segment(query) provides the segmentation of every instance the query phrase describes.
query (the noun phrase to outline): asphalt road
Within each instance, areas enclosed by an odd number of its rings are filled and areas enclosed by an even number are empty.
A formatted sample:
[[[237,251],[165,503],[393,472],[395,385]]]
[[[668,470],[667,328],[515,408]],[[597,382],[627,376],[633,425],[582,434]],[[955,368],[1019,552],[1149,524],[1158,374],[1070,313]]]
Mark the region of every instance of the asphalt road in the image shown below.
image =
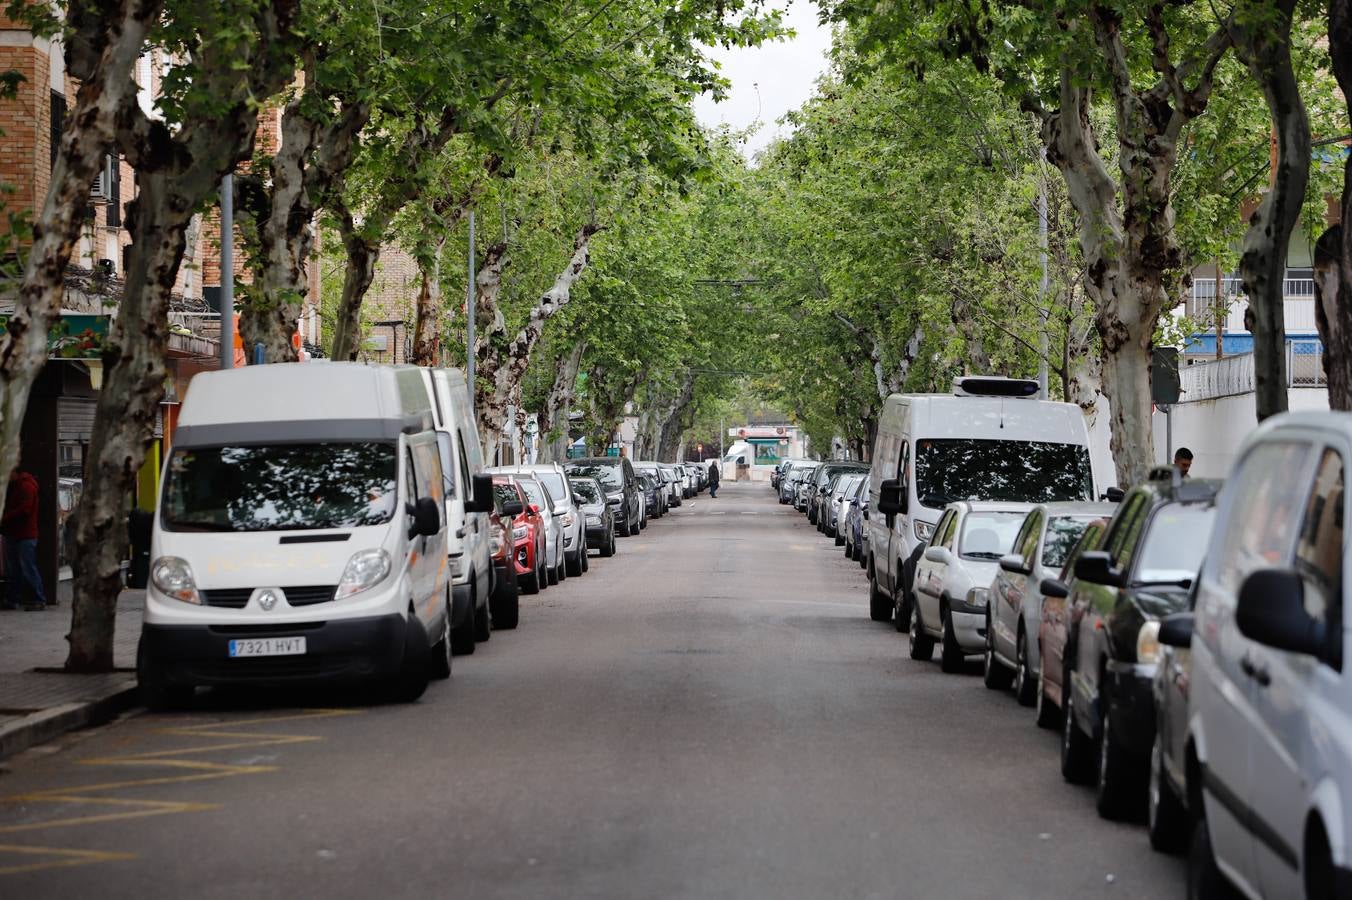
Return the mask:
[[[336,693],[212,695],[189,715],[137,715],[13,758],[0,778],[0,896],[7,897],[710,897],[1158,898],[1183,895],[1182,864],[1152,852],[1142,827],[1101,822],[1088,791],[1063,784],[1056,765],[1056,735],[1038,729],[1011,696],[988,692],[975,675],[951,676],[906,658],[904,636],[868,619],[864,573],[762,485],[726,485],[716,501],[705,495],[622,543],[611,561],[593,557],[590,573],[524,600],[520,629],[497,634],[413,706],[370,705]]]

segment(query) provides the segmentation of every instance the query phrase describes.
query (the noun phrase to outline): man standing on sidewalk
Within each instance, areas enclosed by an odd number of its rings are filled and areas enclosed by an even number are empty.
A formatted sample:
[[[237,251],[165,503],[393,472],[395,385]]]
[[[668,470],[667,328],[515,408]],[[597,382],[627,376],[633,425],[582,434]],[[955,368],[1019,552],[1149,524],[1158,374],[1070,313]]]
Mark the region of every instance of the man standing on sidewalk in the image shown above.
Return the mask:
[[[8,585],[7,608],[14,608],[22,603],[24,610],[43,610],[46,606],[45,595],[36,557],[38,530],[38,483],[30,473],[18,470],[17,462],[8,483],[3,514],[0,518],[0,533],[4,537]],[[32,601],[24,602],[23,596],[25,583],[34,595]]]
[[[720,473],[717,459],[709,464],[709,469],[708,480],[711,499],[716,498],[719,485]]]

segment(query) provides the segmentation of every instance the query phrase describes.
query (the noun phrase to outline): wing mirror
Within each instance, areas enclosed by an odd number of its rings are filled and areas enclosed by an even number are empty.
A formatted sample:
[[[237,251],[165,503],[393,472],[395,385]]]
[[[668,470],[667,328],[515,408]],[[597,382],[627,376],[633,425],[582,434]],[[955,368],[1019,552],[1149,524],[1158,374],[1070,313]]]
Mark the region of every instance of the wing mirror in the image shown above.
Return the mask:
[[[511,517],[517,516],[524,512],[525,508],[524,504],[519,500],[509,500],[504,502],[502,506],[501,515]]]
[[[1044,578],[1040,584],[1040,591],[1046,598],[1053,599],[1064,599],[1068,598],[1070,592],[1068,586],[1060,580],[1052,578]]]
[[[1336,631],[1331,635],[1324,622],[1317,620],[1306,611],[1304,595],[1305,589],[1300,574],[1288,569],[1262,569],[1249,574],[1240,588],[1236,612],[1236,623],[1242,635],[1268,647],[1313,656],[1335,668],[1341,668],[1340,649],[1333,640],[1341,640],[1341,633]]]
[[[493,480],[491,475],[481,474],[472,476],[472,496],[466,499],[465,511],[469,513],[481,513],[493,511]]]
[[[1026,575],[1031,574],[1031,567],[1028,566],[1024,558],[1021,554],[1007,554],[999,559],[999,565],[1001,569],[1007,572],[1015,574]]]
[[[408,530],[408,538],[412,539],[419,536],[435,536],[441,529],[441,511],[436,500],[430,497],[424,497],[406,506],[406,511],[413,518]]]
[[[947,548],[941,547],[928,547],[924,552],[924,557],[927,561],[941,564],[948,563],[951,558],[950,552]]]
[[[540,515],[540,508],[538,504],[533,503],[528,506],[529,512],[534,515]]]
[[[1161,620],[1158,636],[1159,643],[1168,646],[1182,648],[1190,647],[1194,629],[1194,615],[1190,610],[1170,615]]]
[[[1105,500],[1112,503],[1119,503],[1125,498],[1125,492],[1119,487],[1114,486],[1106,489],[1101,499]]]
[[[892,527],[896,516],[905,512],[900,480],[890,479],[882,482],[879,489],[878,511],[885,516],[888,527]]]
[[[1075,564],[1074,573],[1076,578],[1088,582],[1113,587],[1120,587],[1123,580],[1123,573],[1112,566],[1110,555],[1104,551],[1089,551],[1082,554]]]

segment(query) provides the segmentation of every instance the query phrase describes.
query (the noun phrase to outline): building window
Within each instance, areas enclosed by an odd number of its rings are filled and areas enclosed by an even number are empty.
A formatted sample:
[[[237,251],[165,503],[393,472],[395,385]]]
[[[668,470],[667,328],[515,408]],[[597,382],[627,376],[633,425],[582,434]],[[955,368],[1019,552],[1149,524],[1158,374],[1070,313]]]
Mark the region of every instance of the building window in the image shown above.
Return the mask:
[[[106,218],[106,225],[111,228],[121,228],[121,195],[120,172],[120,159],[115,155],[109,155],[106,171],[111,173]]]
[[[53,89],[50,93],[50,165],[54,169],[59,152],[59,147],[66,115],[66,97]]]

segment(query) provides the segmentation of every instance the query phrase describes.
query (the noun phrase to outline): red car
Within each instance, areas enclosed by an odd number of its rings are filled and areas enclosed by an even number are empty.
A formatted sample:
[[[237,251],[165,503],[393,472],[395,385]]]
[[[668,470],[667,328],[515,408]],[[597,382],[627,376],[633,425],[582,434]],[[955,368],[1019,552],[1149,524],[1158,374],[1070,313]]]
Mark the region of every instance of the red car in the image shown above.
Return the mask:
[[[519,590],[516,566],[513,560],[515,519],[525,507],[509,486],[501,487],[494,485],[494,509],[488,515],[493,574],[489,605],[493,629],[508,630],[515,628],[519,621]]]
[[[548,585],[545,569],[545,542],[544,522],[536,507],[530,504],[524,491],[516,481],[509,476],[495,475],[493,480],[496,503],[500,505],[509,502],[519,502],[523,511],[511,520],[510,544],[514,565],[516,582],[520,591],[529,594],[538,593]]]

